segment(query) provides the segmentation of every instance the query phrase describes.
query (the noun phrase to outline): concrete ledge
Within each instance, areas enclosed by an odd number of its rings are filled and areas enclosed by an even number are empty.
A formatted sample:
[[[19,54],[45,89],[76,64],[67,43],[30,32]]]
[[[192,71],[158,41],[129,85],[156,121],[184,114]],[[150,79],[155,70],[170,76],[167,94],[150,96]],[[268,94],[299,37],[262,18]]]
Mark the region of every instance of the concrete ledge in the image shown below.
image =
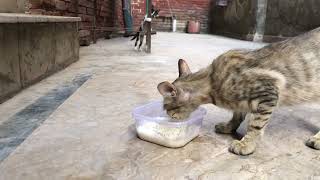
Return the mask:
[[[26,8],[26,0],[0,0],[0,13],[24,13]]]
[[[55,22],[80,22],[82,18],[78,17],[71,17],[53,16],[34,15],[26,14],[8,13],[0,13],[0,23],[36,23]]]
[[[79,59],[79,45],[78,18],[57,18],[55,22],[42,22],[38,21],[34,23],[29,23],[30,18],[28,21],[13,23],[13,20],[9,23],[0,23],[0,95],[0,103],[7,99],[22,89],[60,70]],[[7,16],[10,18],[13,16]]]

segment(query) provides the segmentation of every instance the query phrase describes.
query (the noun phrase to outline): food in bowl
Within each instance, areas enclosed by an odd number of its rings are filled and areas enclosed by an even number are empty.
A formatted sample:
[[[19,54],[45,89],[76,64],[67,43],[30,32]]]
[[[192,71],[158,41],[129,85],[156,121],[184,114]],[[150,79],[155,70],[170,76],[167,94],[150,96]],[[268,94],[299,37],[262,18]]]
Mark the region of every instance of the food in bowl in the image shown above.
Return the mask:
[[[144,140],[164,146],[172,148],[176,148],[184,146],[193,139],[198,136],[201,128],[203,119],[206,114],[206,110],[204,108],[200,107],[190,115],[188,119],[176,121],[172,119],[168,116],[163,108],[163,101],[155,101],[145,105],[135,108],[133,112],[133,116],[136,122],[136,128],[138,137]]]

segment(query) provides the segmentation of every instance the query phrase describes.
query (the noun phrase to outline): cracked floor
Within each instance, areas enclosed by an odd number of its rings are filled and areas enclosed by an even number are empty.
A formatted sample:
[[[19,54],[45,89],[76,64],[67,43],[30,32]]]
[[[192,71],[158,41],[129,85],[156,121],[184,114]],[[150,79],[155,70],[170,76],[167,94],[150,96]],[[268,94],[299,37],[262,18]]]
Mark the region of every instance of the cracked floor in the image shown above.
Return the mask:
[[[101,40],[96,44],[80,49],[80,60],[62,71],[26,89],[8,101],[0,105],[0,129],[10,129],[0,132],[0,179],[6,180],[65,179],[131,179],[237,179],[320,179],[320,152],[309,148],[304,145],[304,141],[320,129],[320,106],[315,104],[279,109],[275,112],[270,123],[266,128],[265,135],[255,154],[245,157],[237,156],[228,152],[228,146],[234,140],[232,136],[215,134],[213,127],[216,123],[226,121],[231,117],[231,113],[211,105],[204,106],[208,111],[200,135],[185,147],[177,149],[169,149],[137,139],[131,114],[133,108],[154,99],[161,98],[156,89],[158,83],[165,80],[174,80],[177,75],[177,59],[182,58],[187,60],[193,72],[209,64],[218,55],[230,49],[239,48],[248,48],[252,49],[262,47],[263,44],[242,41],[211,35],[197,35],[166,33],[159,33],[153,37],[152,54],[134,51],[132,42],[125,38],[116,38],[109,40]],[[244,133],[245,122],[239,129],[239,134]],[[38,111],[29,111],[36,107],[41,109]],[[85,78],[78,83],[80,77]]]

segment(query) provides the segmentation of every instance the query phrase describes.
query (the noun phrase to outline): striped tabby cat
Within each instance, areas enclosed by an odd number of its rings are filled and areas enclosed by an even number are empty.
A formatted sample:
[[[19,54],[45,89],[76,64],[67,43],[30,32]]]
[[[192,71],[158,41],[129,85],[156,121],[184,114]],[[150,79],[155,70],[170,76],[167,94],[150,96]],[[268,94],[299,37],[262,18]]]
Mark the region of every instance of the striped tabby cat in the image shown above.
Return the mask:
[[[204,104],[211,103],[217,106],[234,111],[233,117],[229,122],[217,124],[215,127],[217,133],[230,133],[234,132],[245,118],[246,114],[250,114],[247,133],[240,141],[236,140],[232,143],[229,149],[233,153],[241,155],[248,155],[254,152],[258,140],[274,109],[279,106],[287,106],[310,102],[319,101],[320,97],[320,28],[319,28],[302,35],[280,42],[268,45],[258,50],[232,50],[217,57],[212,64],[196,73],[192,73],[184,60],[179,60],[179,76],[173,83],[163,82],[158,85],[158,89],[164,98],[164,107],[172,118],[183,119],[189,116],[199,105]],[[319,150],[320,148],[320,132],[307,140],[306,145]]]

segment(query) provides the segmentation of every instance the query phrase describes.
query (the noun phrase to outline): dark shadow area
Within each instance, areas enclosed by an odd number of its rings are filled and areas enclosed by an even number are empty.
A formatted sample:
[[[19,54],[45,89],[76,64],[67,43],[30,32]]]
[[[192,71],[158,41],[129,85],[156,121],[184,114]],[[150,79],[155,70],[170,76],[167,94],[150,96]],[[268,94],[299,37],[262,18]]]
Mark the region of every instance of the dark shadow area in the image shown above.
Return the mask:
[[[320,1],[311,1],[289,0],[268,0],[265,35],[270,36],[277,36],[290,37],[298,35],[302,33],[316,28],[320,26],[320,10],[319,12],[320,5]]]
[[[245,0],[235,0],[233,1],[228,1],[227,6],[220,6],[213,2],[211,4],[209,18],[209,32],[213,34],[217,34],[240,39],[252,39],[252,35],[255,30],[255,21],[256,1],[250,0],[251,1]]]

